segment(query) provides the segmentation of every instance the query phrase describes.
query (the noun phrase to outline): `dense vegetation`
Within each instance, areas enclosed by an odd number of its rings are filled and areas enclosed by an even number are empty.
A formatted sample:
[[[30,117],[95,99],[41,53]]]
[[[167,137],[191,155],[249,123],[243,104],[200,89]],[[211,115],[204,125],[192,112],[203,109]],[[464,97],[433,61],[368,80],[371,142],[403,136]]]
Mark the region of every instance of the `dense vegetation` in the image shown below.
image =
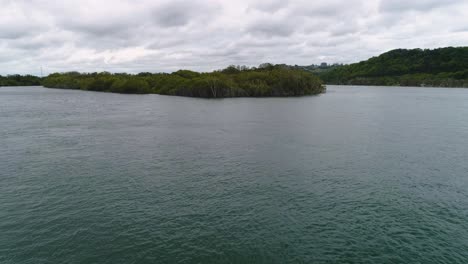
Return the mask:
[[[32,86],[41,85],[41,78],[36,76],[28,75],[23,75],[25,76],[19,75],[0,76],[0,86]]]
[[[456,48],[450,47],[431,50],[414,49],[410,50],[400,49],[394,50],[372,58],[366,61],[335,68],[325,72],[319,75],[327,84],[374,85],[425,86],[456,87],[468,87],[468,47],[464,47]]]
[[[324,92],[325,88],[319,78],[310,73],[303,70],[296,70],[277,65],[264,64],[257,68],[237,67],[231,66],[223,70],[209,73],[201,73],[185,70],[180,70],[171,74],[161,73],[142,73],[135,75],[119,73],[115,74],[106,72],[96,73],[79,73],[75,72],[63,73],[54,73],[45,78],[43,82],[44,87],[123,93],[154,93],[166,95],[173,95],[210,98],[225,97],[245,97],[252,96],[256,97],[277,96],[297,96],[317,94]]]
[[[45,78],[41,78],[29,75],[23,76],[18,75],[0,76],[0,86],[17,86],[42,85],[52,88],[75,89],[123,93],[151,93],[197,97],[232,97],[297,96],[323,93],[325,89],[319,77],[327,84],[362,85],[428,86],[445,87],[468,87],[468,47],[449,47],[431,50],[414,49],[410,50],[402,49],[393,50],[365,61],[348,65],[342,65],[336,64],[330,65],[323,63],[319,65],[297,66],[263,64],[254,68],[231,66],[223,70],[207,73],[201,73],[185,70],[180,70],[171,74],[163,73],[148,73],[132,74],[103,72],[99,73],[83,73],[73,72],[52,74]]]

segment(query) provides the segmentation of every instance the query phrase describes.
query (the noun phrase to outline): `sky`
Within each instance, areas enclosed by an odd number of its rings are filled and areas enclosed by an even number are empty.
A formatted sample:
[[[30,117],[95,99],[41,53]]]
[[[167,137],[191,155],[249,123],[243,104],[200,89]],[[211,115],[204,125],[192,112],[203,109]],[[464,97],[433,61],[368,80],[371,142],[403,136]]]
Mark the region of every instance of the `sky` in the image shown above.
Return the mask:
[[[119,1],[103,0],[49,0],[0,0],[0,74],[27,74],[40,75],[42,66],[44,75],[55,72],[75,71],[86,72],[102,71],[135,73],[140,72],[170,72],[180,69],[207,71],[224,68],[229,65],[240,65],[255,66],[265,62],[298,65],[318,64],[322,62],[335,63],[348,63],[357,62],[396,48],[431,48],[468,45],[468,0],[234,0],[123,0]]]

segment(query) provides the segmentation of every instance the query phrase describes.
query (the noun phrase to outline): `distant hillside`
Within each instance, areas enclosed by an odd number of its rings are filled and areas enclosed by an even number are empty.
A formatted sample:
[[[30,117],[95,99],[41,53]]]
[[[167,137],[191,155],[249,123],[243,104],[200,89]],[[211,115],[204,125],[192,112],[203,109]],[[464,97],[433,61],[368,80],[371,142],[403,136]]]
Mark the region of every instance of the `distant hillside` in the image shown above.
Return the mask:
[[[409,50],[403,49],[392,50],[377,57],[373,57],[366,61],[334,68],[318,75],[328,84],[367,85],[389,85],[412,86],[461,87],[468,87],[468,47],[449,47],[431,50],[413,49]]]
[[[343,64],[331,64],[323,63],[319,65],[314,64],[306,66],[302,66],[294,65],[295,66],[288,65],[284,65],[293,69],[304,70],[313,73],[317,75],[321,75],[332,70],[343,66]]]

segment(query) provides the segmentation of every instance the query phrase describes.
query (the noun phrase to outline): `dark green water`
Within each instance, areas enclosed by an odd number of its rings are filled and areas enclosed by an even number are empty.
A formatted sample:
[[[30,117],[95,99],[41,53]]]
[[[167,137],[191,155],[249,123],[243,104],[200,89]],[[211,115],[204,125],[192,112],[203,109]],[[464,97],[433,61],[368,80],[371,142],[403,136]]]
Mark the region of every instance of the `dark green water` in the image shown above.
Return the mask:
[[[39,88],[0,88],[0,263],[322,263],[468,263],[468,90],[461,89],[345,87],[330,86],[326,95],[298,98],[250,98],[210,100],[152,95],[125,95]]]

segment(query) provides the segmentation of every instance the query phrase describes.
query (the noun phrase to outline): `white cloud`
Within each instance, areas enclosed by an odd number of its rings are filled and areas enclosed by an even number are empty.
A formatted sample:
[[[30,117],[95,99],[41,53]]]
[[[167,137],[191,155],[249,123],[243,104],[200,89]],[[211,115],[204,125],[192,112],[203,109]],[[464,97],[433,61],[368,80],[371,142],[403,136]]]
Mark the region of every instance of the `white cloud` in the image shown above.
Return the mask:
[[[433,48],[443,46],[459,46],[468,44],[467,16],[468,4],[465,0],[438,1],[434,0],[415,0],[411,1],[395,0],[335,0],[321,1],[299,0],[238,0],[234,1],[212,0],[183,1],[179,0],[119,0],[65,0],[61,1],[27,0],[0,0],[0,74],[23,73],[39,74],[40,66],[44,67],[46,73],[57,71],[126,71],[130,72],[151,71],[172,71],[181,68],[204,71],[221,68],[231,64],[257,65],[263,62],[298,64],[302,65],[323,62],[355,62],[395,48]]]

